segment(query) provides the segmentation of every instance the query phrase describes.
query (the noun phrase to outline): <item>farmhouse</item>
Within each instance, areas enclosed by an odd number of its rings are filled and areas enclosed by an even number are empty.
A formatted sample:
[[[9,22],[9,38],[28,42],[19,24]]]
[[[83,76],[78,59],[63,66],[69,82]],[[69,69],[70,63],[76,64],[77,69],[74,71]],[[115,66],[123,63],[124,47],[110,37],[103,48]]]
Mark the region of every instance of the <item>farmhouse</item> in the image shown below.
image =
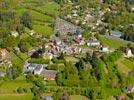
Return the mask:
[[[110,33],[110,37],[111,36],[119,38],[123,35],[122,34],[121,32],[111,31]]]
[[[131,49],[127,48],[125,51],[125,56],[128,57],[132,57],[133,56],[132,53]]]
[[[19,33],[15,31],[11,31],[11,35],[15,37],[19,36]]]
[[[11,64],[11,58],[9,53],[6,49],[0,48],[0,63],[2,63]]]
[[[54,70],[48,70],[44,69],[41,74],[44,78],[44,80],[55,80],[56,76],[56,75],[58,72]]]
[[[132,86],[127,86],[126,92],[129,93],[134,92],[134,87]]]
[[[42,72],[44,67],[48,67],[46,66],[48,65],[42,64],[31,63],[25,62],[24,69],[23,68],[23,72],[26,76],[29,72],[33,72],[34,74],[38,74],[38,75],[42,73],[40,72]]]
[[[89,40],[87,43],[88,46],[99,46],[100,44],[100,43],[97,39],[95,40]]]

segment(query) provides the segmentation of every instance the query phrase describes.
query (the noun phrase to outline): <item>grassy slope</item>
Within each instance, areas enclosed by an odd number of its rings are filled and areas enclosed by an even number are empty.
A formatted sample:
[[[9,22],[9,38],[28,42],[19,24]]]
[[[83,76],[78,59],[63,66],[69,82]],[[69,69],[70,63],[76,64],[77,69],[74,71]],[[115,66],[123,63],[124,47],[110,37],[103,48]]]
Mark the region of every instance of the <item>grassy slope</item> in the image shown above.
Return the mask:
[[[134,69],[134,62],[129,60],[130,59],[125,58],[122,62],[122,64],[123,64],[129,68],[132,69]]]
[[[0,100],[32,100],[33,98],[33,94],[0,94]]]
[[[121,58],[115,63],[118,65],[119,71],[120,71],[126,75],[128,75],[129,72],[133,69],[134,69],[134,62],[129,60],[126,58]]]
[[[30,93],[30,88],[33,86],[32,83],[27,83],[24,77],[22,76],[13,81],[9,81],[1,82],[0,89],[0,100],[32,100],[33,96],[33,95],[34,94]],[[29,92],[27,93],[23,93],[19,94],[18,95],[17,90],[19,87],[24,88],[26,88]]]
[[[107,38],[105,37],[100,37],[100,40],[102,44],[113,48],[118,48],[122,46],[126,46],[128,44],[118,39]]]
[[[22,5],[18,7],[17,10],[15,10],[17,14],[21,16],[24,13],[22,12],[28,11],[30,14],[33,20],[33,30],[34,30],[39,34],[43,34],[44,36],[48,36],[48,35],[50,36],[53,32],[53,28],[50,26],[49,25],[54,23],[55,18],[51,16],[57,16],[59,14],[58,9],[59,9],[59,5],[53,2],[49,2],[43,1],[43,3],[41,4],[37,3],[40,1],[36,0],[20,0],[22,1],[20,5]]]
[[[32,83],[27,83],[27,82],[24,77],[25,76],[22,76],[18,78],[15,80],[14,80],[10,81],[12,80],[8,81],[2,82],[0,86],[0,93],[3,94],[5,93],[6,94],[12,93],[11,94],[15,92],[13,91],[16,91],[19,87],[26,88],[28,89],[32,87]]]

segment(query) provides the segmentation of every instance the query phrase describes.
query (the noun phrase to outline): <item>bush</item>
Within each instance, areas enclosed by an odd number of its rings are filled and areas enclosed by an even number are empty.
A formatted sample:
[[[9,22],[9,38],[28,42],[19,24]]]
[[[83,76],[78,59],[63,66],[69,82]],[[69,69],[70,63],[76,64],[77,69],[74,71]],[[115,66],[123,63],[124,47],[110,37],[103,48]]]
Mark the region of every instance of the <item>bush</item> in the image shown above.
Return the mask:
[[[19,87],[17,90],[18,93],[23,93],[24,91],[22,87]]]

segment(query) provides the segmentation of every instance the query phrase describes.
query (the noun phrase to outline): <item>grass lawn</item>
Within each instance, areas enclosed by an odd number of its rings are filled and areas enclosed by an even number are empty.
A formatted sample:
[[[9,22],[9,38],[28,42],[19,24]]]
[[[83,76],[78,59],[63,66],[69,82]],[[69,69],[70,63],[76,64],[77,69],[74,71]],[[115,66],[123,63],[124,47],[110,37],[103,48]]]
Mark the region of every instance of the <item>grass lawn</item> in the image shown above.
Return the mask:
[[[65,57],[66,61],[69,61],[74,63],[80,61],[78,59],[74,57],[67,56]]]
[[[0,100],[33,100],[33,94],[29,94],[31,93],[27,94],[0,94]]]
[[[33,96],[33,95],[30,90],[31,87],[33,86],[32,83],[27,83],[26,80],[24,76],[22,76],[18,77],[16,80],[4,81],[2,82],[0,86],[0,100],[32,100]],[[29,91],[27,93],[23,93],[19,94],[18,95],[17,90],[19,87],[27,89]]]
[[[71,95],[69,98],[69,100],[89,100],[87,97],[79,95]]]
[[[59,13],[58,9],[60,8],[59,4],[58,4],[54,2],[41,1],[35,0],[22,0],[20,5],[22,6],[17,8],[19,9],[16,10],[16,12],[19,16],[23,16],[21,15],[26,11],[28,11],[31,16],[33,20],[33,30],[39,34],[46,36],[50,36],[53,32],[53,29],[49,26],[47,25],[50,25],[54,23],[55,17],[56,15],[57,17]]]
[[[127,46],[127,43],[118,39],[114,38],[116,39],[112,38],[108,38],[100,36],[100,40],[102,44],[113,48],[118,48],[122,46]]]
[[[31,10],[30,13],[33,19],[33,20],[37,20],[42,21],[49,22],[53,20],[55,20],[51,17],[46,15],[33,10]]]
[[[127,76],[128,74],[131,70],[129,67],[122,63],[122,61],[123,63],[125,59],[124,58],[120,58],[116,63],[118,65],[118,69],[119,71]]]
[[[109,38],[102,36],[100,36],[100,40],[102,44],[113,48],[118,48],[122,46],[127,46],[128,43],[123,41],[124,40],[121,40],[117,38]],[[134,46],[134,42],[132,45]]]
[[[53,33],[53,29],[50,27],[46,25],[42,26],[44,25],[33,25],[33,31],[34,29],[36,33],[37,32],[39,34],[41,34],[45,36],[49,36]]]
[[[22,76],[16,79],[17,80],[12,80],[3,82],[0,86],[0,94],[11,94],[15,92],[16,92],[16,90],[20,87],[28,89],[32,87],[33,86],[32,83],[27,83],[24,76]]]
[[[12,59],[12,63],[15,65],[22,67],[24,62],[21,60],[23,59],[21,59],[17,56],[15,56],[17,55],[12,52],[10,52],[11,57]]]
[[[123,64],[129,68],[132,69],[134,69],[134,61],[128,60],[130,59],[124,58],[126,59],[122,60],[122,64]]]

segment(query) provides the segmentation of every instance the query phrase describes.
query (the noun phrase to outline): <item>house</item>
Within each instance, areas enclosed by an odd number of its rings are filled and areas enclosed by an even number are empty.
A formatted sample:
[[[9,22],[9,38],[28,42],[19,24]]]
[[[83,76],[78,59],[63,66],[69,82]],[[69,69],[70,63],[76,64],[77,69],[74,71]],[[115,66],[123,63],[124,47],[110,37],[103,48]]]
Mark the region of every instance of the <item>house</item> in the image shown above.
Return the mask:
[[[100,48],[102,52],[109,52],[109,48],[107,47],[101,46],[101,48]]]
[[[30,56],[33,58],[41,58],[43,53],[42,49],[38,49],[37,51],[33,52],[34,53]]]
[[[82,36],[81,32],[77,30],[74,35],[74,40],[77,44],[81,44],[82,40]]]
[[[41,74],[44,78],[44,80],[55,80],[56,76],[58,72],[54,70],[49,70],[43,69],[42,73]]]
[[[33,36],[35,34],[34,30],[30,30],[32,31],[29,31],[29,35]]]
[[[110,33],[110,37],[111,36],[119,38],[123,35],[122,34],[121,32],[111,31]]]
[[[42,95],[41,100],[52,100],[54,99],[50,96],[43,96]]]
[[[125,99],[124,95],[120,95],[116,97],[116,100],[125,100]]]
[[[126,92],[129,93],[130,93],[134,92],[134,86],[127,86]]]
[[[30,72],[33,72],[35,74],[42,74],[40,73],[44,70],[42,69],[48,66],[44,64],[28,63],[27,60],[24,65],[23,73],[26,75]]]
[[[132,53],[131,49],[127,48],[125,51],[125,56],[128,57],[132,57],[133,56]]]
[[[18,37],[19,35],[20,34],[16,31],[11,31],[11,35],[15,37]]]
[[[87,43],[88,46],[99,46],[100,44],[100,42],[96,39],[94,40],[89,40]]]
[[[37,65],[34,70],[34,74],[36,74],[40,75],[43,70],[43,66],[41,65]]]
[[[68,100],[67,97],[68,99],[68,94],[67,93],[63,93],[62,98],[61,96],[60,100]]]
[[[0,70],[0,77],[5,77],[6,75],[6,73],[5,72],[1,72]]]
[[[20,48],[16,46],[16,47],[13,48],[16,53],[20,53]]]
[[[0,48],[0,59],[1,63],[11,64],[11,58],[9,53],[6,49]]]
[[[50,59],[50,61],[53,57],[53,54],[48,52],[49,53],[44,53],[43,56],[44,59]]]

